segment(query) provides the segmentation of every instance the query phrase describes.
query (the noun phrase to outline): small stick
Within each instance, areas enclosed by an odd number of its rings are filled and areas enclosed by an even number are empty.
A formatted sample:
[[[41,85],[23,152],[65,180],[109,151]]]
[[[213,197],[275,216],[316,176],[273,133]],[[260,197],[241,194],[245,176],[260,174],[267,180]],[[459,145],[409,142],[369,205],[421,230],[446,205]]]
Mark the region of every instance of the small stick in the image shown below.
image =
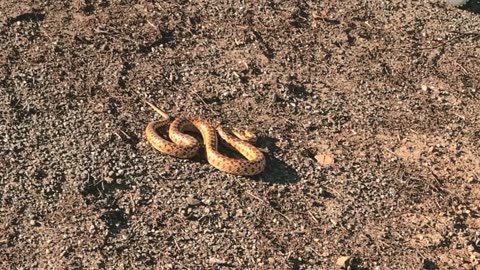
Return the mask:
[[[307,211],[312,218],[316,223],[319,223],[318,219],[316,218],[315,217],[311,212],[312,211],[307,210],[309,211]]]
[[[158,27],[153,24],[153,23],[148,20],[145,21],[154,28],[158,30]]]
[[[166,113],[161,110],[157,107],[151,103],[145,100],[143,101],[150,106],[153,110],[159,114],[164,118],[166,119],[164,120],[170,119],[170,116]]]
[[[251,196],[262,202],[266,205],[270,206],[266,201],[251,193],[247,191],[246,190],[246,194]],[[291,222],[291,219],[279,211],[275,209],[272,207],[271,206],[272,210],[273,210],[278,214],[285,218],[288,222]]]
[[[126,137],[126,138],[130,140],[131,138],[132,140],[131,136],[129,136],[126,132],[121,129],[118,130]]]

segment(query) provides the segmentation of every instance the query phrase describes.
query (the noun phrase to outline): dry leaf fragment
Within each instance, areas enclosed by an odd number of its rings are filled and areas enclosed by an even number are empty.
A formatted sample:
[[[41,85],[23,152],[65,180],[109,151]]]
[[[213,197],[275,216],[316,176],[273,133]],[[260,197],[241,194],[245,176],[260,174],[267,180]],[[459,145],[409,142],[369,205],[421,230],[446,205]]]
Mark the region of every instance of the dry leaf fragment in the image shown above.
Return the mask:
[[[327,166],[333,164],[334,162],[334,160],[332,156],[328,154],[322,153],[318,153],[320,154],[315,155],[315,158],[318,163],[323,166]]]
[[[218,258],[212,257],[210,258],[209,259],[209,263],[212,264],[225,264],[228,263],[224,260]]]

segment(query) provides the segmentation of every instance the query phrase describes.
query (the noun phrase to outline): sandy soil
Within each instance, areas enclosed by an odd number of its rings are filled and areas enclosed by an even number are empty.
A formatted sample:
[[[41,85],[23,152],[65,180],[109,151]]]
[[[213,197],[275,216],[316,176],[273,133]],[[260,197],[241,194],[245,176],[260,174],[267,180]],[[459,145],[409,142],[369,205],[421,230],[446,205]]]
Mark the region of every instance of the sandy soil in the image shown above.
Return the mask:
[[[356,269],[480,269],[480,8],[477,0],[460,9],[438,0],[412,1],[216,1],[132,1],[128,0],[18,1],[0,1],[0,269],[335,269],[342,255],[354,258],[346,263]],[[253,127],[261,137],[257,144],[267,157],[267,170],[257,177],[242,177],[224,174],[209,165],[202,154],[190,161],[164,156],[147,144],[142,131],[148,122],[158,118],[143,101],[151,101],[174,116],[202,115],[216,124]]]

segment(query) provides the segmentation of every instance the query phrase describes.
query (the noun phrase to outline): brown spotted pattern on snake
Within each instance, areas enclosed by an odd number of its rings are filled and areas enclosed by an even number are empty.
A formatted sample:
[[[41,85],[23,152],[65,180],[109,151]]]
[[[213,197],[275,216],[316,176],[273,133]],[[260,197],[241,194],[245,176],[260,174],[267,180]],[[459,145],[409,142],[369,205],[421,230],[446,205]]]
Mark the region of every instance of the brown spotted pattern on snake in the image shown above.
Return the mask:
[[[196,155],[200,147],[200,142],[190,135],[183,133],[186,131],[193,132],[197,132],[201,134],[205,146],[207,161],[213,166],[219,170],[227,173],[239,175],[255,175],[259,174],[265,169],[266,163],[265,157],[261,151],[246,141],[245,138],[240,139],[240,134],[235,131],[235,136],[226,132],[223,128],[219,127],[217,129],[205,119],[199,117],[183,118],[178,118],[172,121],[169,115],[159,109],[151,103],[146,102],[152,109],[164,118],[160,120],[150,122],[145,129],[146,140],[157,150],[164,154],[180,158],[191,158]],[[247,159],[240,159],[228,157],[222,154],[218,150],[218,144],[217,131],[223,141],[222,142],[227,146],[236,150]],[[157,129],[169,125],[168,134],[171,141],[165,139],[157,133]]]

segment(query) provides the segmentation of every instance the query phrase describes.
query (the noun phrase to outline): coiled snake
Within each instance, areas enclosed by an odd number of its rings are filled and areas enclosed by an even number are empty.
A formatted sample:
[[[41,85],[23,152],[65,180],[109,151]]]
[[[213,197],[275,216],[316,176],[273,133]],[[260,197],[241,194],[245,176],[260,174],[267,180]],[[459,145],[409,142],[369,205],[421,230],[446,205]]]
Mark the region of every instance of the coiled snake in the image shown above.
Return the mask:
[[[169,115],[150,103],[146,102],[154,111],[161,115],[163,119],[150,122],[145,129],[145,135],[147,140],[154,148],[162,153],[179,158],[191,158],[196,155],[200,147],[200,142],[193,137],[182,132],[187,131],[200,133],[203,138],[203,142],[205,146],[207,161],[213,166],[219,170],[227,173],[239,175],[254,175],[259,174],[265,169],[266,161],[263,153],[247,141],[255,137],[252,133],[247,131],[243,134],[237,131],[232,131],[235,136],[228,133],[221,127],[216,128],[206,120],[199,117],[185,118],[178,118],[172,121]],[[240,159],[228,157],[222,154],[218,150],[218,146],[217,131],[220,136],[222,143],[228,147],[236,149],[240,153],[247,159]],[[166,140],[157,133],[157,129],[169,125],[168,134],[171,141]]]

